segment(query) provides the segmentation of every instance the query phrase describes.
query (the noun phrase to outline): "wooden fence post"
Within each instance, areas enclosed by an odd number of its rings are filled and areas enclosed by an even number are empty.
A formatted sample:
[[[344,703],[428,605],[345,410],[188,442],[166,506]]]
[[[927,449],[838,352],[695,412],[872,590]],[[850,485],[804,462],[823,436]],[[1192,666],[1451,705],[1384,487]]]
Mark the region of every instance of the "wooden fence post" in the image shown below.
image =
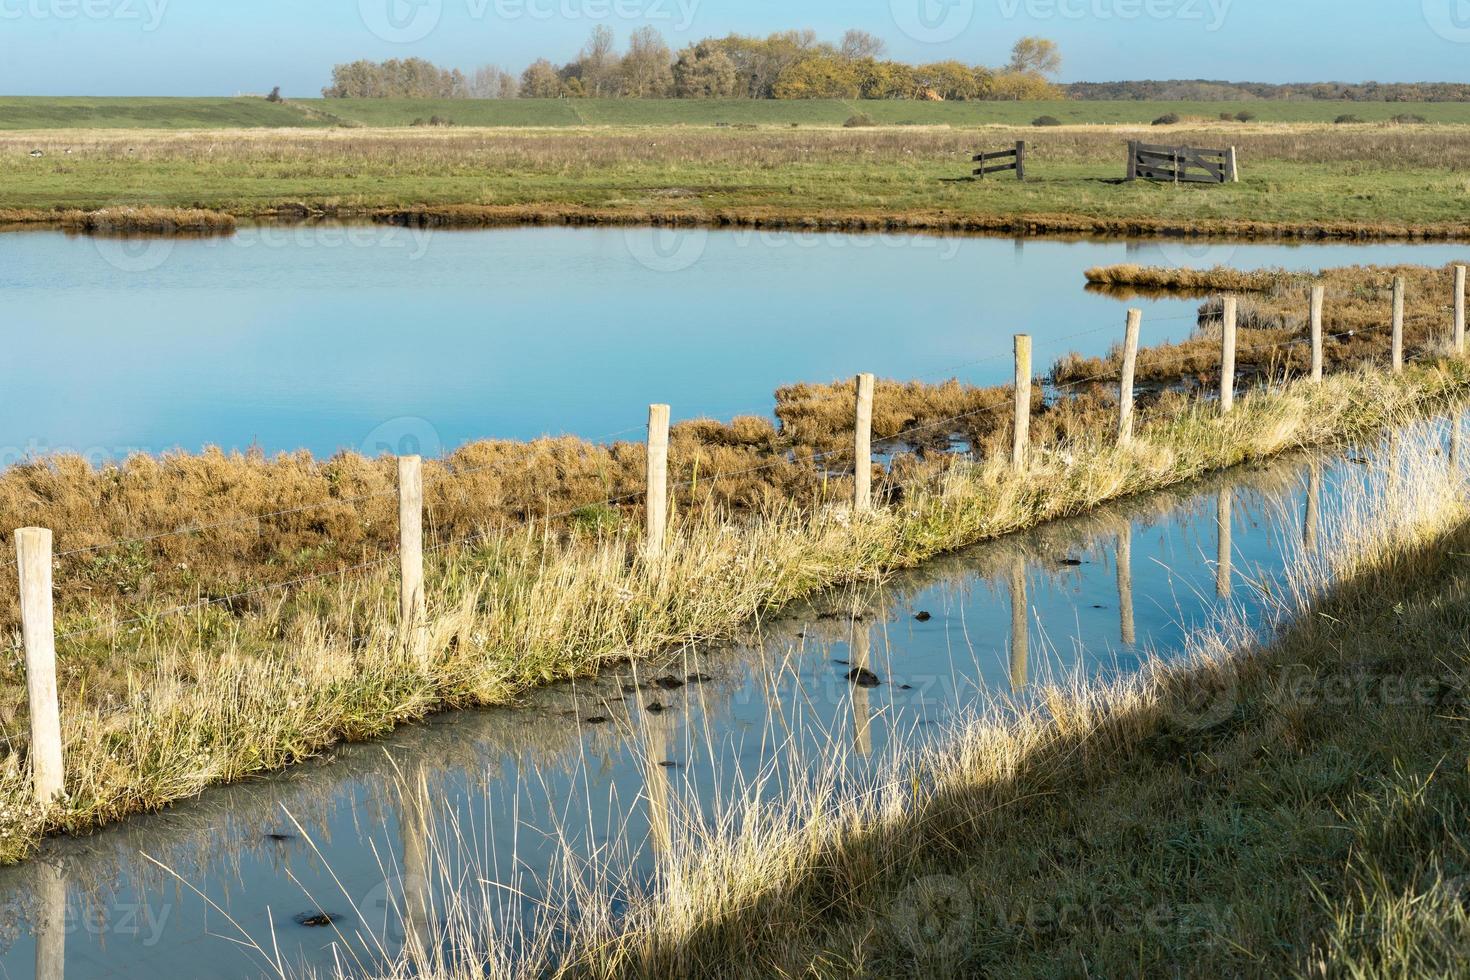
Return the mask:
[[[1395,277],[1393,284],[1392,345],[1392,369],[1395,373],[1402,372],[1404,365],[1404,325],[1405,303],[1405,279],[1401,277]]]
[[[425,625],[425,594],[423,564],[423,516],[424,502],[422,468],[422,459],[418,456],[405,456],[398,458],[400,554],[400,626],[404,642],[409,644],[416,653],[420,652],[416,641],[420,631]]]
[[[873,510],[872,489],[872,423],[874,406],[875,376],[867,373],[857,375],[856,384],[855,446],[855,487],[854,510],[859,513],[867,513]]]
[[[650,406],[648,431],[646,504],[647,552],[650,559],[662,556],[666,539],[668,516],[668,462],[671,409],[669,405],[657,404]]]
[[[1311,345],[1311,379],[1313,383],[1322,383],[1324,370],[1324,343],[1323,320],[1325,297],[1325,287],[1319,283],[1311,290],[1310,321]]]
[[[1463,355],[1466,349],[1466,282],[1467,270],[1466,266],[1460,265],[1455,267],[1454,282],[1453,348],[1456,354]]]
[[[1133,181],[1137,179],[1138,141],[1128,141],[1127,181]]]
[[[1134,424],[1136,365],[1140,341],[1142,310],[1130,309],[1127,313],[1120,382],[1120,413],[1118,437],[1120,444],[1130,444],[1133,438]]]
[[[47,805],[64,793],[64,762],[57,685],[53,593],[53,535],[50,529],[24,528],[15,532],[18,562],[21,613],[31,731],[30,758],[34,793],[40,803]]]
[[[1018,180],[1024,181],[1025,177],[1025,169],[1026,141],[1016,141],[1016,172]]]
[[[1227,166],[1226,181],[1232,183],[1238,183],[1240,178],[1238,168],[1237,148],[1234,146],[1229,146],[1227,153]]]
[[[1012,464],[1015,471],[1020,472],[1025,468],[1028,454],[1031,413],[1032,365],[1032,338],[1028,335],[1016,335],[1014,339],[1015,363],[1014,432]]]
[[[1226,296],[1223,301],[1222,325],[1220,407],[1222,414],[1232,412],[1234,404],[1236,364],[1236,342],[1238,307],[1238,299],[1234,296]]]

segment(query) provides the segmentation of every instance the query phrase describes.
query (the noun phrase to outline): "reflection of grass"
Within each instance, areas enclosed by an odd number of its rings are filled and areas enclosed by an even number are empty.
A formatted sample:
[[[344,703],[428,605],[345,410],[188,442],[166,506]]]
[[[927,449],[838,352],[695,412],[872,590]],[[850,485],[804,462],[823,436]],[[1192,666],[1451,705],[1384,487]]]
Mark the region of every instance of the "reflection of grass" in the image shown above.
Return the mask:
[[[153,602],[128,610],[139,618],[128,623],[104,604],[62,620],[61,631],[95,627],[98,632],[62,641],[64,721],[71,800],[49,816],[48,827],[80,829],[196,794],[205,787],[290,763],[338,740],[371,737],[442,706],[510,703],[531,686],[578,676],[694,640],[727,636],[758,615],[833,584],[873,578],[964,545],[1086,510],[1107,500],[1176,483],[1247,460],[1370,431],[1435,404],[1470,385],[1465,362],[1414,367],[1398,378],[1370,372],[1334,375],[1322,386],[1252,393],[1223,420],[1207,402],[1145,422],[1133,447],[1117,447],[1106,425],[1078,434],[1064,451],[1042,452],[1021,478],[1003,460],[937,467],[905,491],[901,504],[857,520],[845,508],[780,505],[731,523],[715,508],[681,514],[666,559],[651,565],[639,556],[636,529],[567,537],[537,525],[432,555],[426,665],[403,651],[394,635],[394,586],[385,566],[336,584],[318,583],[291,593],[267,593],[230,609],[216,605],[169,617]],[[24,798],[23,783],[0,774],[3,856],[13,861],[33,843],[37,825],[23,814],[2,809]],[[4,726],[13,774],[26,728],[22,710],[13,706]]]
[[[1245,178],[1239,185],[1179,187],[1124,182],[1124,142],[1138,131],[1098,129],[997,129],[980,132],[938,128],[723,129],[671,126],[658,128],[445,130],[240,130],[207,133],[63,131],[0,134],[0,220],[53,220],[58,209],[91,209],[121,205],[215,209],[239,216],[333,214],[470,225],[532,221],[751,224],[899,230],[907,227],[961,230],[1148,233],[1167,229],[1185,234],[1398,236],[1464,235],[1467,218],[1464,173],[1470,163],[1470,144],[1459,127],[1397,127],[1272,126],[1180,128],[1168,139],[1208,145],[1227,140],[1239,147]],[[971,154],[986,145],[1006,146],[1018,139],[1030,140],[1028,181],[968,181]]]
[[[818,773],[810,793],[688,827],[655,889],[616,924],[592,916],[568,975],[765,977],[834,972],[879,976],[1450,976],[1470,968],[1464,881],[1470,870],[1463,719],[1470,696],[1470,571],[1465,472],[1450,472],[1439,439],[1409,438],[1388,466],[1349,488],[1343,511],[1325,523],[1326,553],[1294,569],[1288,592],[1271,600],[1284,629],[1264,646],[1241,628],[1197,638],[1194,660],[1107,691],[1048,691],[1043,708],[1012,723],[977,722],[859,795]]]

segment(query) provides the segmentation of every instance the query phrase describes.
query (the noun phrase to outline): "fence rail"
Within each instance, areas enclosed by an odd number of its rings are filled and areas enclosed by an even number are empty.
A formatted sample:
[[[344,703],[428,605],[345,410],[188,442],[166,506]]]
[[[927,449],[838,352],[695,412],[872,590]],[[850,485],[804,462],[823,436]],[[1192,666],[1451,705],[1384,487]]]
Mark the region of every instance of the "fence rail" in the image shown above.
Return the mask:
[[[57,635],[54,618],[53,553],[51,529],[27,528],[14,532],[22,600],[23,639],[31,731],[27,753],[33,794],[44,808],[65,794],[62,730],[56,680],[56,641],[90,631]],[[424,501],[421,459],[413,456],[399,458],[399,553],[336,572],[310,576],[254,591],[270,591],[398,561],[399,570],[399,605],[401,640],[421,663],[427,665],[423,524]],[[663,554],[666,543],[670,484],[668,460],[670,409],[668,405],[651,405],[648,424],[646,555],[651,562]],[[1134,442],[1134,392],[1142,312],[1128,310],[1119,369],[1057,385],[1058,393],[1108,381],[1119,384],[1118,442]],[[853,466],[856,488],[851,508],[859,514],[875,509],[871,485],[873,468],[872,423],[876,383],[872,374],[861,374],[855,380]],[[1014,339],[1015,370],[1012,466],[1023,475],[1031,464],[1032,338],[1018,334]],[[1226,295],[1223,306],[1218,394],[1221,416],[1233,409],[1237,355],[1236,342],[1237,301]],[[1323,292],[1320,286],[1311,291],[1308,338],[1262,345],[1254,350],[1311,344],[1310,383],[1321,384],[1324,357]],[[1450,346],[1459,357],[1466,353],[1464,322],[1466,277],[1464,266],[1456,268]],[[1395,372],[1403,370],[1403,315],[1405,286],[1401,277],[1394,285],[1390,358]],[[1002,412],[1009,406],[999,404],[904,430],[909,437],[983,414]],[[212,599],[179,606],[170,612],[184,613],[224,600]],[[847,454],[846,449],[812,456],[813,460]],[[453,541],[426,550],[439,551]]]

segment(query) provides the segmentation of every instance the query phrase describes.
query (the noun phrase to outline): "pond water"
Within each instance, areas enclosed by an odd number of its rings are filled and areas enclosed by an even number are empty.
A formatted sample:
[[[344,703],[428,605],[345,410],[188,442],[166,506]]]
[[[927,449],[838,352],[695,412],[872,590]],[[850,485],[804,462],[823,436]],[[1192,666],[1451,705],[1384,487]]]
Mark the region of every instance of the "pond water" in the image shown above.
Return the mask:
[[[1348,456],[1291,458],[1118,504],[944,558],[882,586],[832,593],[770,621],[741,643],[684,651],[668,662],[538,694],[525,709],[452,714],[274,777],[208,792],[200,800],[81,839],[49,841],[36,861],[0,872],[0,975],[62,977],[244,977],[341,963],[369,968],[410,941],[431,944],[454,898],[488,899],[512,916],[542,897],[563,853],[624,862],[634,882],[650,877],[660,854],[680,845],[678,814],[716,816],[746,790],[777,797],[825,759],[856,780],[996,702],[1025,695],[1049,679],[1104,680],[1134,673],[1154,659],[1178,657],[1190,633],[1235,616],[1260,621],[1264,591],[1309,549],[1363,469]],[[404,881],[432,910],[403,924]],[[876,689],[855,688],[846,677],[852,664],[866,665],[882,682]],[[303,926],[294,917],[323,911],[337,917],[334,929]],[[404,780],[427,788],[431,815],[400,788]],[[446,868],[462,888],[457,894],[418,881],[439,882]]]
[[[651,229],[535,229],[441,231],[365,226],[248,227],[232,238],[122,240],[40,232],[0,234],[0,289],[7,300],[2,332],[12,368],[0,390],[0,464],[68,448],[100,461],[136,451],[198,450],[207,445],[330,453],[343,448],[436,455],[473,439],[568,433],[591,438],[637,434],[651,401],[673,404],[675,418],[770,413],[776,387],[798,381],[826,381],[868,370],[887,377],[1001,383],[1009,379],[1011,335],[1032,333],[1039,371],[1069,350],[1101,355],[1121,336],[1125,304],[1145,308],[1144,343],[1181,338],[1195,325],[1195,300],[1124,301],[1084,290],[1089,266],[1125,262],[1163,265],[1314,268],[1353,263],[1466,261],[1470,248],[1453,245],[1248,245],[1171,242],[1084,241]]]

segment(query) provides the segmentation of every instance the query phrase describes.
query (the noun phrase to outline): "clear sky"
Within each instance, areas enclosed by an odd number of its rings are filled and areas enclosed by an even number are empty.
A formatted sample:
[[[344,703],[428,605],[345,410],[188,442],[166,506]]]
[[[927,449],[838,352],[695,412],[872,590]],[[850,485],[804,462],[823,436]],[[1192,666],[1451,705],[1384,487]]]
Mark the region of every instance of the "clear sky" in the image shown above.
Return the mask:
[[[281,86],[288,96],[316,96],[337,61],[415,56],[466,69],[493,62],[516,72],[538,56],[569,61],[595,24],[608,24],[621,40],[642,24],[655,24],[675,50],[704,36],[810,27],[833,41],[853,26],[887,38],[892,56],[913,62],[954,58],[977,64],[999,64],[1016,38],[1035,33],[1059,41],[1065,58],[1064,80],[1197,77],[1260,81],[1470,81],[1470,0],[0,0],[0,94],[230,95]]]

